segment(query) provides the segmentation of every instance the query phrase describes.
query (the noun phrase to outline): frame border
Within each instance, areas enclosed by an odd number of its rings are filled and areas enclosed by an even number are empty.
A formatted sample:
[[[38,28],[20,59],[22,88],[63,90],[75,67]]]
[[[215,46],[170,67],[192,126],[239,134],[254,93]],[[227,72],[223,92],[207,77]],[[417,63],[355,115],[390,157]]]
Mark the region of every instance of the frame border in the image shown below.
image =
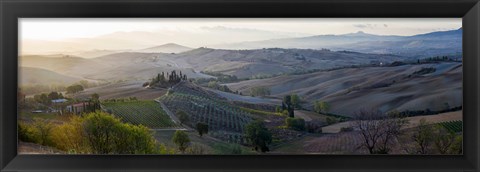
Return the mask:
[[[111,170],[134,171],[247,171],[317,171],[321,170],[338,171],[478,171],[480,162],[479,102],[480,94],[480,56],[478,48],[480,44],[480,4],[478,0],[335,0],[263,0],[253,1],[229,0],[225,1],[217,0],[139,0],[99,0],[0,0],[0,66],[0,171],[102,171]],[[41,18],[39,17],[86,18],[101,17],[105,18],[166,17],[240,17],[252,18],[259,17],[265,18],[331,17],[339,18],[346,17],[400,18],[429,17],[437,18],[444,17],[463,17],[463,63],[464,155],[450,156],[429,155],[425,156],[405,155],[243,155],[239,156],[229,155],[180,155],[176,156],[166,155],[17,155],[16,110],[16,101],[18,58],[18,18],[24,17]]]

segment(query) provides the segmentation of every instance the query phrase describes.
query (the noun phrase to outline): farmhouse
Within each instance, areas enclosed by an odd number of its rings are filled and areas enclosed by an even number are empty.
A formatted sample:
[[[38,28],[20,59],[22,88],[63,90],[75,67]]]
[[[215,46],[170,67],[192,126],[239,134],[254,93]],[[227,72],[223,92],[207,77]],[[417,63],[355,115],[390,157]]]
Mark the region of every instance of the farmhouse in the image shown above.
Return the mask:
[[[63,103],[69,101],[66,99],[54,99],[50,101],[55,104],[56,103]]]
[[[82,103],[78,103],[67,106],[66,109],[67,111],[73,113],[78,114],[86,111],[87,107],[88,105],[89,107],[89,102],[80,102]]]

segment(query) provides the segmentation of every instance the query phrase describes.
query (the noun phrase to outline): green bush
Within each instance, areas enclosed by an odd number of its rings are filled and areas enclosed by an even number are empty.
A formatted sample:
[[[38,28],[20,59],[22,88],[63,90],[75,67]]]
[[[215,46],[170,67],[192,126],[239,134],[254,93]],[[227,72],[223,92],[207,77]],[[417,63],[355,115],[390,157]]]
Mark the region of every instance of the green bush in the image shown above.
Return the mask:
[[[123,123],[117,118],[107,113],[98,111],[86,114],[82,117],[74,116],[66,123],[59,125],[54,125],[50,122],[46,120],[37,120],[36,118],[32,124],[19,123],[19,139],[26,142],[31,142],[53,147],[70,153],[103,154],[161,154],[168,153],[169,150],[157,144],[152,132],[147,127],[140,125],[135,125]]]
[[[154,139],[153,135],[148,128],[141,125],[135,125],[123,123],[117,118],[109,114],[101,112],[94,112],[86,115],[83,123],[85,136],[89,142],[92,152],[98,154],[149,154],[154,153],[156,148],[155,145],[156,140]]]
[[[305,120],[301,118],[294,118],[288,117],[290,118],[286,118],[285,122],[286,122],[287,127],[291,128],[295,130],[301,131],[305,130]]]
[[[21,122],[19,123],[18,124],[18,136],[19,140],[26,142],[39,143],[39,137],[36,133],[35,127],[34,129],[31,124],[28,124]]]
[[[185,153],[185,152],[188,147],[190,143],[190,139],[188,135],[185,131],[179,130],[177,130],[174,134],[172,140],[177,146],[179,150],[183,153]]]

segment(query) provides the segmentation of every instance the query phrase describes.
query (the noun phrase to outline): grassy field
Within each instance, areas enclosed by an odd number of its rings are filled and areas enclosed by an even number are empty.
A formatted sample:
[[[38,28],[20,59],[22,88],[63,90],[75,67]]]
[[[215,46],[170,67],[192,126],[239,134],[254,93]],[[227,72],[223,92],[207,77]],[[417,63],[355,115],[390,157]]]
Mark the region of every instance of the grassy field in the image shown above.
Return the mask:
[[[103,108],[108,112],[113,114],[118,117],[122,119],[122,121],[137,125],[140,124],[153,129],[166,128],[173,128],[177,126],[166,113],[159,104],[153,101],[133,101],[129,102],[114,102],[102,103]]]
[[[192,132],[187,132],[192,144],[200,145],[205,148],[205,154],[220,154],[225,155],[232,154],[233,150],[234,147],[239,146],[241,150],[241,154],[254,154],[256,153],[249,148],[238,144],[228,143],[218,139],[212,137],[208,135],[205,135],[201,137],[195,132],[190,131]],[[177,146],[172,142],[172,138],[175,131],[171,130],[165,130],[161,131],[155,131],[155,137],[157,141],[164,144],[168,147],[174,148]]]

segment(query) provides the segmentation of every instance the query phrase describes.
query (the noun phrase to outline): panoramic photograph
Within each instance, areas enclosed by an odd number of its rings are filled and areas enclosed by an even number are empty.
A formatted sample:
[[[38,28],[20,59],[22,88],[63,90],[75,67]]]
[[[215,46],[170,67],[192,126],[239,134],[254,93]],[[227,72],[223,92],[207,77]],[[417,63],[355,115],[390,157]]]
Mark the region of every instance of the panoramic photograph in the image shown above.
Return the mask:
[[[378,154],[401,155],[463,155],[462,18],[61,18],[19,18],[18,85],[17,100],[18,154],[59,154],[82,155],[88,154],[145,155],[362,155]]]

